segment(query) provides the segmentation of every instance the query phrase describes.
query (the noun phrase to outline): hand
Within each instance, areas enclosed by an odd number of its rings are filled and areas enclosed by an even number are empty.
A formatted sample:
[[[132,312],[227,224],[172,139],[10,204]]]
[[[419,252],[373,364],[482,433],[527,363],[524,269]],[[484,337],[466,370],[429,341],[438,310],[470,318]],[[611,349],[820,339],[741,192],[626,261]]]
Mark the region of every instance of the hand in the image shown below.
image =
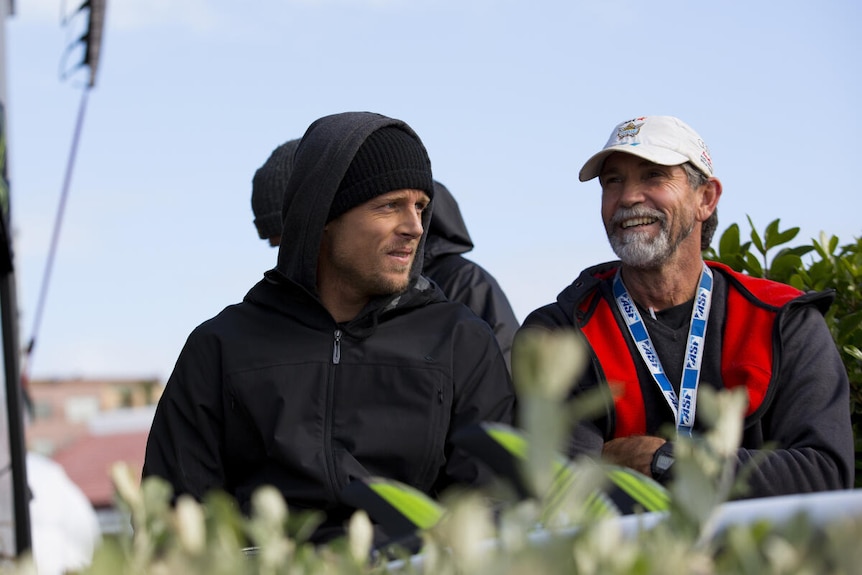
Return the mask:
[[[651,464],[656,450],[667,441],[663,438],[654,436],[628,436],[630,437],[617,438],[604,443],[602,457],[606,462],[627,467],[651,477]]]

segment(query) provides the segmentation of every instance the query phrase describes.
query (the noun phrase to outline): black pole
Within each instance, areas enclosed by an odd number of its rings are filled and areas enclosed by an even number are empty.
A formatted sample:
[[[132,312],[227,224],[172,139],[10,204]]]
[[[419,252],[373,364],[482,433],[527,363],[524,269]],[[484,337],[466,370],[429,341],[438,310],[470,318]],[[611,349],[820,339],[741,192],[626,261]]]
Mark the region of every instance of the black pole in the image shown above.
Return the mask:
[[[12,475],[16,551],[19,555],[31,549],[32,543],[30,514],[29,509],[30,494],[27,481],[26,458],[26,443],[24,434],[23,405],[19,368],[19,348],[15,275],[11,270],[0,279],[0,323],[2,327],[4,369],[9,431],[9,444]]]
[[[7,136],[5,107],[0,103],[0,332],[2,338],[8,433],[16,553],[19,555],[31,549],[31,525],[29,508],[30,494],[27,479],[26,456],[26,445],[23,416],[24,406],[19,363],[20,359],[18,316],[16,296],[11,227],[10,187],[7,172]]]

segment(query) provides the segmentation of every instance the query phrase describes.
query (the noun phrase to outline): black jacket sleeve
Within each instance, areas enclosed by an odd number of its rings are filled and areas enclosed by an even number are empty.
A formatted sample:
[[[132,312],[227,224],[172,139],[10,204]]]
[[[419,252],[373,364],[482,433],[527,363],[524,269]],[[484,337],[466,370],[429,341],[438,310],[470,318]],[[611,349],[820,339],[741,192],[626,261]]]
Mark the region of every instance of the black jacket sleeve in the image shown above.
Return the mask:
[[[210,489],[225,489],[225,479],[222,448],[224,423],[219,346],[218,339],[199,327],[187,339],[159,401],[147,443],[142,477],[160,476],[173,486],[175,496],[187,493],[200,500]]]
[[[786,317],[781,318],[778,371],[771,399],[762,414],[754,413],[752,418],[760,420],[760,424],[747,427],[744,432],[743,445],[764,445],[764,449],[740,449],[738,458],[741,466],[754,460],[757,465],[748,470],[749,496],[755,497],[851,488],[854,481],[854,449],[849,407],[849,386],[847,374],[834,341],[821,314],[812,306],[787,309]],[[760,433],[763,437],[751,437]]]
[[[451,438],[458,430],[472,423],[487,422],[497,422],[512,424],[515,410],[515,395],[511,378],[499,347],[488,326],[477,318],[472,318],[459,324],[453,336],[455,392],[450,424],[446,439],[446,453],[447,461],[444,472],[435,485],[435,490],[442,493],[448,485],[459,484],[478,486],[487,484],[492,476],[491,471],[475,458],[459,448],[454,448]]]
[[[464,304],[487,323],[491,328],[504,355],[507,365],[510,365],[510,357],[513,340],[519,324],[510,302],[496,279],[485,268],[458,254],[449,254],[435,258],[433,265],[424,273],[434,280],[450,300]]]

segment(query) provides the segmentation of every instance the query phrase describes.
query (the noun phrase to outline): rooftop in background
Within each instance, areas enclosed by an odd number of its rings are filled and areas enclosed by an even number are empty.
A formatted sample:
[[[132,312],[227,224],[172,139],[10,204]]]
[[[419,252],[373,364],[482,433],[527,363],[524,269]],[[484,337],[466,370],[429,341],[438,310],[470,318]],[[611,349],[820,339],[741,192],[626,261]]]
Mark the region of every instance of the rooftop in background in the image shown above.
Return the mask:
[[[33,406],[33,417],[26,430],[28,448],[49,456],[73,443],[78,439],[89,434],[104,434],[149,428],[153,410],[163,388],[157,379],[58,379],[29,381],[27,385]]]
[[[110,474],[112,464],[123,461],[138,471],[142,469],[147,438],[157,402],[163,388],[156,379],[58,379],[29,381],[28,388],[32,399],[34,416],[26,430],[28,447],[52,458],[62,466],[71,480],[80,487],[97,512],[103,533],[115,533],[128,527],[114,506],[114,489]]]
[[[114,488],[110,476],[110,471],[113,464],[119,462],[125,462],[134,470],[141,471],[149,428],[149,424],[142,430],[121,432],[103,435],[91,435],[85,436],[55,454],[53,459],[62,465],[72,481],[78,485],[96,509],[112,508],[114,501]]]

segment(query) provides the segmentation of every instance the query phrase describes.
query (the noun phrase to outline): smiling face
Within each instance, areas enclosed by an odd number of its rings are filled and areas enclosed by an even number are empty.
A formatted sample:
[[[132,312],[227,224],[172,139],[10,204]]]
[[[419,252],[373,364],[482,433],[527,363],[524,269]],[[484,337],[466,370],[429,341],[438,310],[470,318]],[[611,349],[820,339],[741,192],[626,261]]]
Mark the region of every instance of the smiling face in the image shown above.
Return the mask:
[[[654,269],[661,267],[675,257],[698,257],[700,252],[700,234],[691,234],[700,221],[700,194],[691,189],[685,170],[680,166],[663,166],[627,153],[614,153],[605,160],[599,177],[602,188],[602,216],[608,238],[614,251],[624,264],[635,268]]]
[[[403,189],[377,196],[349,210],[326,225],[320,251],[318,267],[318,290],[324,304],[338,321],[352,318],[345,316],[344,309],[354,310],[353,316],[374,296],[393,294],[407,289],[412,267],[423,231],[422,213],[430,202],[427,194],[421,190]],[[333,309],[341,310],[338,314]]]

